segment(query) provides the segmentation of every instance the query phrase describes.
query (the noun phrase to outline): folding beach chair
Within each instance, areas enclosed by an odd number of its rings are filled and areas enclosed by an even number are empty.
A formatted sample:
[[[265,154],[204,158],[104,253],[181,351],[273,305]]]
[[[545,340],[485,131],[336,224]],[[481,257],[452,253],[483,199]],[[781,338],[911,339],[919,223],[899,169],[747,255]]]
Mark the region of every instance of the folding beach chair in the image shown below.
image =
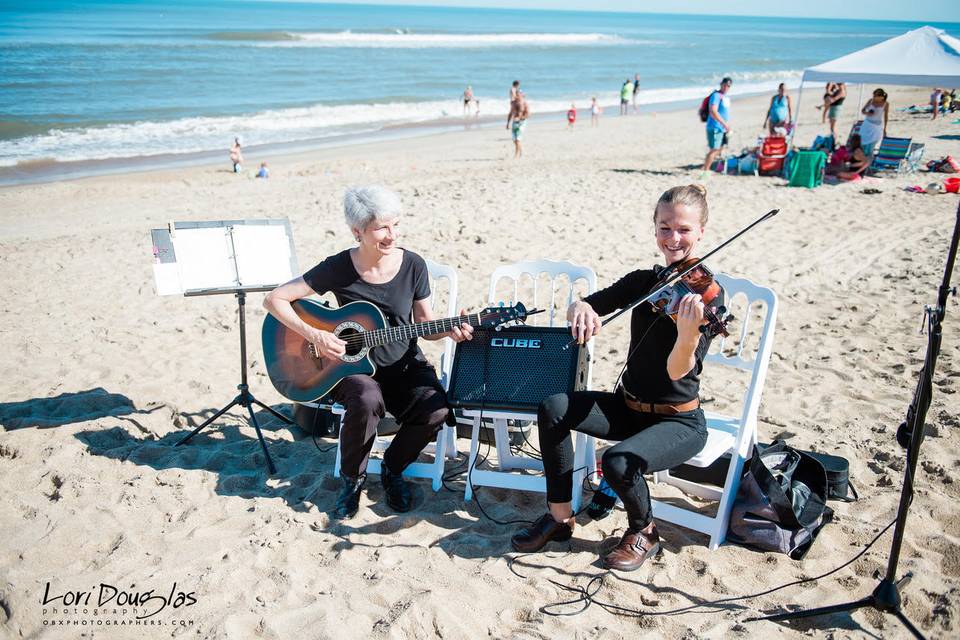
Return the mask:
[[[885,172],[900,173],[907,170],[908,163],[907,158],[910,151],[912,142],[910,138],[897,138],[885,136],[882,140],[879,148],[876,152],[868,169],[868,173],[881,173]]]
[[[784,160],[788,153],[788,146],[786,138],[778,136],[767,136],[763,141],[757,152],[758,163],[757,172],[761,175],[778,175],[783,172]]]
[[[853,124],[849,133],[846,139],[847,143],[852,136],[860,133],[860,130],[864,120],[858,120]]]

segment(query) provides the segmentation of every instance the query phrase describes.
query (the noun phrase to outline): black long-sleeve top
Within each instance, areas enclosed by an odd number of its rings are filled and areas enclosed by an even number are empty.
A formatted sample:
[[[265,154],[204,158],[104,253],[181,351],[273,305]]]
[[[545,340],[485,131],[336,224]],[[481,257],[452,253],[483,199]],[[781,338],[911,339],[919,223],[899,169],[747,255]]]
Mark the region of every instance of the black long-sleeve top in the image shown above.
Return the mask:
[[[631,314],[631,335],[628,361],[622,382],[625,389],[641,402],[677,404],[699,397],[699,380],[703,359],[709,348],[711,339],[702,334],[695,352],[696,363],[692,370],[679,380],[671,380],[667,371],[667,359],[677,339],[677,329],[674,321],[655,310],[651,303],[645,303],[634,308]],[[648,294],[658,282],[656,272],[651,269],[641,269],[629,273],[613,284],[584,298],[601,317],[626,306]],[[724,295],[722,291],[709,305],[717,308],[723,304]]]

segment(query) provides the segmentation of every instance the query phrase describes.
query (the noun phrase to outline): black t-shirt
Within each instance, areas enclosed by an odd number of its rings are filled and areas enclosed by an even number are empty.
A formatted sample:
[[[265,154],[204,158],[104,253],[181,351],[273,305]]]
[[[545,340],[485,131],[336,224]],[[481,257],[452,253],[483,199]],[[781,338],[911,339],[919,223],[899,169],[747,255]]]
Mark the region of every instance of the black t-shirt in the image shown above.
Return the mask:
[[[699,397],[699,380],[703,359],[709,349],[710,339],[703,334],[695,351],[696,364],[688,374],[679,380],[671,380],[667,371],[667,359],[677,339],[677,329],[674,321],[655,310],[651,303],[645,303],[634,308],[631,313],[631,335],[628,361],[622,384],[628,392],[642,402],[678,404]],[[657,283],[656,273],[650,269],[631,272],[612,285],[583,298],[599,315],[604,316],[626,306],[649,293]],[[723,304],[724,295],[722,291],[710,304],[713,308]]]
[[[318,294],[332,292],[340,306],[356,301],[367,301],[378,307],[383,313],[388,325],[393,327],[412,324],[412,302],[430,297],[429,274],[424,258],[408,250],[403,250],[401,266],[394,278],[386,283],[374,284],[364,281],[357,272],[350,257],[350,250],[345,250],[327,258],[304,274],[303,279]],[[379,367],[388,366],[406,357],[423,358],[415,337],[406,342],[399,341],[375,347],[371,353],[371,360]]]

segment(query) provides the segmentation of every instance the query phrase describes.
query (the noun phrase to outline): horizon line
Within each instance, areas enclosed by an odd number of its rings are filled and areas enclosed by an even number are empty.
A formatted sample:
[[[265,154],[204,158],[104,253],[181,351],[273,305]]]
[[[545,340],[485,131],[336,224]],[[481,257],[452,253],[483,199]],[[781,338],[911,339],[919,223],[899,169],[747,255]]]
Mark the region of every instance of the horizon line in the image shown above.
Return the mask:
[[[456,5],[421,3],[414,4],[391,2],[387,0],[364,0],[356,2],[317,0],[240,0],[244,2],[260,2],[350,6],[385,6],[401,8],[439,8],[455,10],[504,11],[511,12],[531,11],[553,13],[595,13],[608,14],[695,17],[707,18],[714,17],[761,18],[787,20],[820,20],[854,22],[877,22],[911,24],[937,24],[960,25],[960,21],[952,21],[932,19],[928,20],[924,19],[909,20],[884,18],[859,18],[804,16],[790,16],[763,14],[729,13],[707,13],[645,10],[639,11],[604,9],[580,9],[528,7],[494,7],[479,5]]]

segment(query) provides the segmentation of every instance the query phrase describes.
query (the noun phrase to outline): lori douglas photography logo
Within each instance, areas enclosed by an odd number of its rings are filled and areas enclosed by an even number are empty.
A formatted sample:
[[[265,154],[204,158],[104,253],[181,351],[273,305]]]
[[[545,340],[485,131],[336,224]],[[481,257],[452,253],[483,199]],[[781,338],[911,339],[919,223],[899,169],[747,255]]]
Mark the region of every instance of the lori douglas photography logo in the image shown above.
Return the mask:
[[[194,592],[182,589],[176,581],[170,586],[146,588],[135,584],[123,587],[101,582],[87,589],[76,589],[53,584],[47,581],[41,599],[43,626],[128,627],[157,626],[193,626],[194,622],[190,616],[190,608],[198,603]]]

